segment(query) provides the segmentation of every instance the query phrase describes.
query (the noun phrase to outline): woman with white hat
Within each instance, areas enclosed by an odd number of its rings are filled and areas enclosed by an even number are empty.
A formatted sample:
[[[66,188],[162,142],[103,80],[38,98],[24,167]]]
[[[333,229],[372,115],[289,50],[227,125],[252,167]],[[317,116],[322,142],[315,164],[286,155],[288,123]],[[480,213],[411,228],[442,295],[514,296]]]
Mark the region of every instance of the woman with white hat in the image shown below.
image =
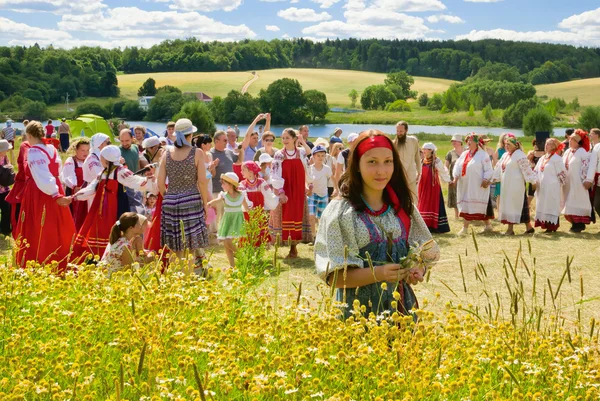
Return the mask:
[[[111,141],[108,135],[101,133],[97,133],[91,137],[90,143],[91,147],[90,152],[83,164],[83,178],[86,187],[92,182],[103,172],[104,168],[100,160],[100,154],[101,150],[110,145]],[[92,198],[88,202],[88,211],[92,204]]]
[[[16,261],[24,268],[29,260],[43,264],[58,261],[58,273],[65,272],[69,258],[72,240],[75,234],[75,227],[71,213],[68,207],[71,201],[70,197],[65,197],[64,190],[59,178],[62,166],[61,159],[56,148],[44,142],[44,130],[42,124],[37,121],[32,121],[26,126],[26,131],[31,148],[28,153],[28,169],[30,178],[26,183],[23,191],[21,209],[18,216],[16,235],[21,241],[21,247],[17,250]]]
[[[161,245],[176,253],[179,257],[183,257],[186,250],[195,256],[195,269],[201,269],[204,258],[204,250],[208,245],[208,232],[206,224],[207,208],[209,197],[204,154],[202,150],[192,146],[191,141],[192,135],[198,130],[189,119],[179,119],[175,125],[176,140],[173,147],[165,152],[159,165],[158,182],[158,188],[163,197],[161,220]]]
[[[151,190],[154,185],[154,169],[150,169],[147,178],[135,175],[125,166],[121,165],[121,152],[118,146],[110,145],[103,148],[100,152],[100,162],[104,170],[94,181],[74,195],[74,200],[87,200],[92,199],[92,205],[86,218],[75,239],[74,256],[78,257],[86,255],[102,255],[109,244],[109,238],[112,227],[123,213],[130,211],[129,199],[125,191],[126,187],[136,190]]]
[[[449,174],[442,162],[436,155],[437,148],[432,142],[428,142],[423,145],[422,149],[424,157],[422,163],[422,173],[418,188],[418,210],[431,233],[445,233],[450,231],[440,182],[440,178],[447,183],[451,181]]]
[[[454,178],[452,173],[456,162],[463,152],[462,135],[458,134],[454,134],[451,139],[451,143],[454,148],[448,152],[445,157],[445,168],[449,171],[451,180],[448,187],[448,208],[453,208],[455,213],[455,218],[459,217],[458,213],[458,209],[456,203],[457,195],[456,184],[453,182]]]

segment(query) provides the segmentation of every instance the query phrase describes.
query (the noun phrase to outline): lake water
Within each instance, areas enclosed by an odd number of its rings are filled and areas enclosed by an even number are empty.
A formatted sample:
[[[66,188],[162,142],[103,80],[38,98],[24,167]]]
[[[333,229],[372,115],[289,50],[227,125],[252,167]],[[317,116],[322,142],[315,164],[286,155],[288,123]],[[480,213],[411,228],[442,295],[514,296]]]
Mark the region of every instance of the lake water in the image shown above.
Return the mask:
[[[465,135],[471,132],[475,132],[481,134],[489,134],[497,136],[505,132],[510,132],[518,136],[524,136],[523,131],[519,129],[497,128],[469,126],[470,127],[444,126],[409,125],[409,133],[443,134],[450,135],[458,134]],[[377,129],[386,133],[395,133],[395,125],[361,124],[308,124],[310,131],[310,137],[316,138],[321,137],[329,138],[337,127],[341,128],[343,132],[342,137],[346,138],[349,134],[354,132],[358,133],[368,129]],[[126,122],[131,126],[142,125],[160,135],[166,130],[166,123],[162,122],[130,121]],[[287,126],[274,125],[270,128],[278,137]],[[554,130],[554,135],[560,137],[564,135],[566,128],[555,127]],[[240,130],[240,136],[244,135],[248,125],[237,125]],[[24,128],[22,123],[13,123],[13,127],[20,129]],[[217,129],[226,129],[227,125],[221,124],[217,124]],[[57,127],[61,121],[55,120],[53,123]]]

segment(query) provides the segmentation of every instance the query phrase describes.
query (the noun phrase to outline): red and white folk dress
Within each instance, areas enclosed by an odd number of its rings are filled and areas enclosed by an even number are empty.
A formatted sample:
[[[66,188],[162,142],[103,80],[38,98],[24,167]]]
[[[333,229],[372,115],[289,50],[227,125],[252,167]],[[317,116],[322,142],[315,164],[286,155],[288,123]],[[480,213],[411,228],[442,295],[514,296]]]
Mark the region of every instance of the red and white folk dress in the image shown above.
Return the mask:
[[[83,176],[83,169],[84,161],[79,161],[74,156],[67,159],[64,165],[61,177],[65,187],[65,192],[67,196],[73,195],[75,188],[80,189],[84,187],[85,182]],[[74,200],[70,206],[76,229],[79,230],[83,224],[88,212],[88,205],[86,201],[80,201]]]
[[[65,195],[59,178],[61,167],[61,162],[56,149],[51,145],[37,144],[30,148],[27,157],[29,178],[26,182],[21,198],[21,208],[18,218],[16,235],[21,241],[21,245],[16,254],[17,264],[25,268],[27,261],[35,261],[43,264],[58,261],[58,273],[65,271],[70,257],[72,242],[75,235],[75,228],[72,216],[68,207],[62,207],[57,204],[56,199]],[[22,244],[26,241],[27,245]]]
[[[272,190],[268,182],[261,178],[257,178],[252,182],[246,179],[242,180],[237,190],[246,192],[248,198],[253,205],[252,208],[261,207],[265,212],[265,197],[272,197]],[[271,241],[271,237],[268,228],[267,220],[265,220],[264,228],[261,224],[260,239],[256,242],[258,244]],[[244,217],[247,222],[250,217],[248,212],[244,212]]]

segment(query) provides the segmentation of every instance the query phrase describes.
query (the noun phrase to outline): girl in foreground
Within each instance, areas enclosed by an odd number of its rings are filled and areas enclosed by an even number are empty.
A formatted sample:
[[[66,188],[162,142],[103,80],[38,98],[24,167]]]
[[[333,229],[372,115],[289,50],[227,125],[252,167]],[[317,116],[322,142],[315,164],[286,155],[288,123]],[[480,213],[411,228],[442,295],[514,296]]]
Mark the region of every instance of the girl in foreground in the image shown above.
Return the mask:
[[[131,212],[127,212],[120,216],[119,220],[112,226],[109,239],[109,244],[105,250],[101,260],[101,264],[107,267],[109,275],[139,260],[145,262],[153,259],[146,256],[140,256],[144,251],[141,242],[141,236],[147,225],[147,220],[145,216]]]
[[[360,301],[364,315],[399,312],[405,314],[418,304],[411,286],[423,281],[428,265],[439,258],[439,250],[419,213],[413,205],[403,169],[397,152],[391,140],[378,130],[369,130],[361,133],[350,156],[348,168],[339,181],[341,198],[333,199],[324,211],[319,227],[315,244],[315,260],[317,273],[323,280],[337,288],[337,300],[345,302],[347,306],[344,312],[346,318],[351,316],[354,300]],[[423,246],[421,256],[425,264],[403,269],[399,263],[401,258],[407,256],[410,245]],[[396,290],[400,295],[395,309],[393,303]],[[369,265],[367,252],[372,260],[373,270]],[[349,251],[345,256],[345,245]]]

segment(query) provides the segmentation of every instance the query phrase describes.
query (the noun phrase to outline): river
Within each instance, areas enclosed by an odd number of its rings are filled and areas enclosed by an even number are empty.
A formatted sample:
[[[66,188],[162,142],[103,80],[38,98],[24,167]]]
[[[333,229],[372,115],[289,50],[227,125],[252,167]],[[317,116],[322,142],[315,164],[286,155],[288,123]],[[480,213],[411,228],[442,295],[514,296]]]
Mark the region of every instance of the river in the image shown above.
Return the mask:
[[[447,126],[409,125],[409,133],[443,134],[450,135],[459,134],[464,135],[471,132],[475,132],[481,134],[489,134],[497,136],[505,132],[510,132],[518,136],[524,136],[523,130],[519,129],[514,129],[491,127],[484,127],[468,126],[469,127]],[[308,124],[310,131],[310,137],[330,137],[337,126],[343,130],[342,138],[346,138],[348,134],[354,132],[358,133],[367,129],[377,129],[387,133],[395,133],[395,125],[363,124]],[[131,126],[142,125],[160,135],[166,128],[166,123],[162,122],[130,121],[126,122]],[[278,137],[286,126],[275,125],[270,128]],[[566,128],[554,127],[554,136],[563,137]],[[248,125],[239,125],[240,133],[243,136]],[[13,123],[13,128],[23,129],[22,123]],[[217,129],[226,129],[227,125],[221,124],[217,124]],[[61,121],[55,120],[53,123],[57,127]]]

